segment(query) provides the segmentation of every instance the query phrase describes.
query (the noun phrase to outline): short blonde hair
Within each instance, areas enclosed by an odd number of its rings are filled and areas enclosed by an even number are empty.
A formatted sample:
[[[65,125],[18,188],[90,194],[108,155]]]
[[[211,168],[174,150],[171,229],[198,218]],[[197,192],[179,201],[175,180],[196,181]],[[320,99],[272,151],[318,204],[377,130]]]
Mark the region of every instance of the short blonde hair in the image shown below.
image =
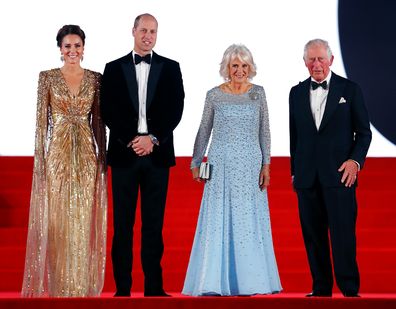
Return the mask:
[[[226,80],[230,80],[229,66],[232,61],[237,58],[241,61],[247,63],[249,66],[249,74],[248,78],[251,79],[257,74],[256,69],[256,64],[254,63],[252,55],[249,49],[245,46],[241,44],[233,44],[227,48],[224,53],[222,60],[220,64],[220,68],[219,72],[222,77]]]

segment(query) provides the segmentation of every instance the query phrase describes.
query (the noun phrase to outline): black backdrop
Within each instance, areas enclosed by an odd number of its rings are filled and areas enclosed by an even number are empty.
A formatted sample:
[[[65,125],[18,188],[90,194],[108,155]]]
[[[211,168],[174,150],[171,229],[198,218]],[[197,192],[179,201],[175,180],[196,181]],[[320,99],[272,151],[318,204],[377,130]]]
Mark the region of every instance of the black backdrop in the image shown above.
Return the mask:
[[[339,36],[345,70],[348,77],[360,85],[364,93],[370,116],[371,123],[379,132],[394,144],[396,144],[396,0],[339,0],[338,12],[339,16]]]

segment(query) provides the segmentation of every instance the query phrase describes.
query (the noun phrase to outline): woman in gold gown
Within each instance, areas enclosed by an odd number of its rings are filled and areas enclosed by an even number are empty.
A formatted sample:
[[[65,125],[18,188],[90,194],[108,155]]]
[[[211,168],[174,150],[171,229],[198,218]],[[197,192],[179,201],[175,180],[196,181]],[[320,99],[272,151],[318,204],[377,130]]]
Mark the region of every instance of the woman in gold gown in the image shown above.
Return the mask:
[[[104,126],[100,117],[99,98],[101,74],[80,67],[84,52],[85,34],[78,25],[66,25],[59,30],[56,40],[62,55],[63,67],[41,72],[39,76],[36,132],[35,139],[34,168],[33,175],[26,255],[22,292],[22,297],[32,297],[49,296],[53,297],[96,296],[100,294],[103,286],[105,267],[107,215],[107,197],[105,155],[106,139]]]

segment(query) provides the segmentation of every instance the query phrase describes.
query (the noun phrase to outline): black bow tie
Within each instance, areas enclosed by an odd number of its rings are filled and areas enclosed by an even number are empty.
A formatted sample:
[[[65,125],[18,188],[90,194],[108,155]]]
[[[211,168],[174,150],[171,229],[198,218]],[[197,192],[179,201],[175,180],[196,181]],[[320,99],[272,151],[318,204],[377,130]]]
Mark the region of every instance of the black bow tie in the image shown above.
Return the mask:
[[[140,55],[136,54],[134,54],[134,59],[135,65],[136,65],[143,61],[143,62],[147,62],[145,63],[149,64],[151,63],[151,54],[148,54],[142,57]]]
[[[319,86],[323,88],[323,89],[327,89],[327,81],[323,81],[322,83],[318,83],[313,81],[311,81],[311,86],[313,90],[316,90]]]

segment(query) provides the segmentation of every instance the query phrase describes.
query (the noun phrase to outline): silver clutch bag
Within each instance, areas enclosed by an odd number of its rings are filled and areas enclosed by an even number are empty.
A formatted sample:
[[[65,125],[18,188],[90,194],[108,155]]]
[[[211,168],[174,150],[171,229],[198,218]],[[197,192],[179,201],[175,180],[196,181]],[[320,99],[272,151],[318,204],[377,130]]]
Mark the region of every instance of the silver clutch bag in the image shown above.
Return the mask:
[[[200,164],[199,173],[199,178],[206,180],[209,180],[210,178],[210,173],[211,167],[209,163],[210,162],[203,162]]]

